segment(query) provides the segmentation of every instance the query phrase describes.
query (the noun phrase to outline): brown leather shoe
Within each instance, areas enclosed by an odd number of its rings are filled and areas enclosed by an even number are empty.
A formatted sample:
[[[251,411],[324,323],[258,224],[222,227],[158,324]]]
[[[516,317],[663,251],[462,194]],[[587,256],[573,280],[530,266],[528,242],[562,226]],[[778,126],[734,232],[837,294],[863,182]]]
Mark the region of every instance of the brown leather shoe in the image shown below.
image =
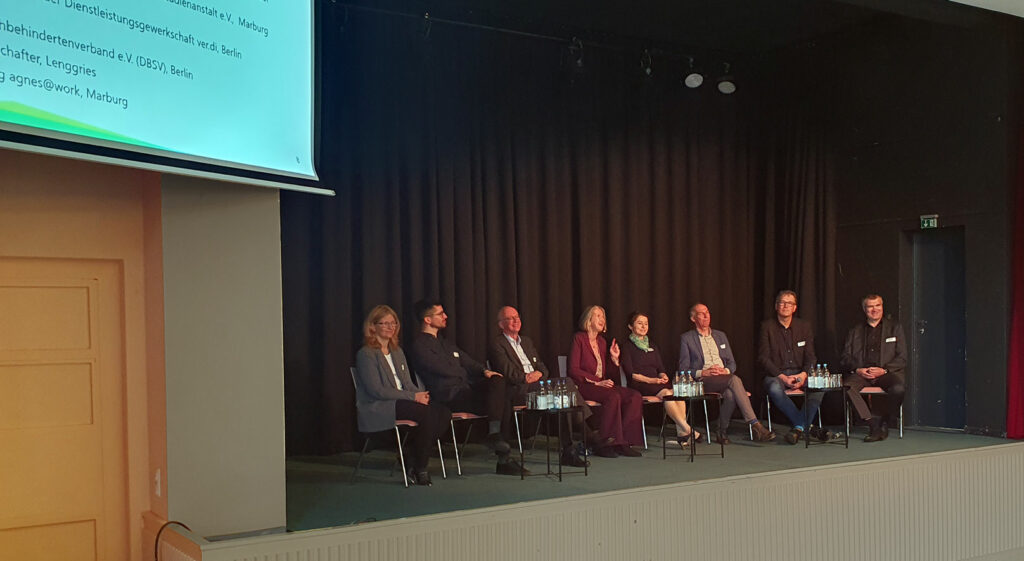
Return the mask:
[[[715,442],[722,445],[726,445],[731,444],[731,441],[725,432],[718,432],[715,437]]]
[[[751,425],[753,432],[753,440],[759,442],[767,442],[772,441],[776,438],[776,434],[774,432],[767,429],[758,421]]]
[[[888,436],[888,428],[883,426],[879,428],[872,430],[869,435],[864,438],[864,442],[875,442],[885,440]]]

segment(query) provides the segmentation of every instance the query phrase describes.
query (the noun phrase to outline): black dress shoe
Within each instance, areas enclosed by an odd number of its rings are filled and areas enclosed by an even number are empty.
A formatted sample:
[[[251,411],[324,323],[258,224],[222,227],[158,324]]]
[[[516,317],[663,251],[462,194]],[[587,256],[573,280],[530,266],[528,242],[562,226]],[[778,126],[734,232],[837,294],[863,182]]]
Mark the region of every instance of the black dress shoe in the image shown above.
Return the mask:
[[[608,458],[615,458],[619,455],[615,447],[611,446],[603,446],[598,448],[594,453],[598,456]]]
[[[618,446],[618,452],[621,456],[632,457],[641,457],[642,453],[638,450],[630,446],[626,445]]]
[[[408,473],[408,479],[411,485],[412,484],[424,486],[432,486],[431,478],[427,470],[417,471],[411,468]]]
[[[727,434],[723,432],[718,432],[715,437],[715,443],[723,445],[727,445],[731,444],[731,440],[728,438]]]
[[[787,443],[793,445],[797,444],[801,439],[803,435],[803,431],[797,428],[793,428],[786,434],[784,438]]]
[[[567,466],[581,468],[588,467],[590,466],[590,462],[574,453],[572,449],[567,449],[562,452],[560,456],[560,464]]]
[[[533,475],[529,470],[521,466],[516,460],[510,458],[505,462],[498,462],[496,466],[496,474],[502,475],[525,476]]]

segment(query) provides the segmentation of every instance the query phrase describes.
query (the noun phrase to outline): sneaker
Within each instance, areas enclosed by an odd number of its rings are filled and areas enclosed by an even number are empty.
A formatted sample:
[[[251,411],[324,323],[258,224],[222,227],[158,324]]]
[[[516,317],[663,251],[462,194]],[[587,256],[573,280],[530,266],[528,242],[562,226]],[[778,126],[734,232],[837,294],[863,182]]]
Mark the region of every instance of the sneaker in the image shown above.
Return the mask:
[[[797,444],[803,436],[803,431],[798,428],[793,428],[786,434],[784,438],[787,443],[793,445]]]
[[[511,449],[510,445],[503,439],[500,433],[492,433],[487,436],[485,440],[485,445],[496,454],[500,455],[504,455],[509,453]]]
[[[775,432],[767,430],[758,420],[751,425],[753,432],[753,440],[759,442],[766,442],[773,441],[776,437]]]
[[[818,427],[812,427],[809,432],[811,436],[822,442],[827,442],[838,438],[838,434],[834,433],[829,430]]]

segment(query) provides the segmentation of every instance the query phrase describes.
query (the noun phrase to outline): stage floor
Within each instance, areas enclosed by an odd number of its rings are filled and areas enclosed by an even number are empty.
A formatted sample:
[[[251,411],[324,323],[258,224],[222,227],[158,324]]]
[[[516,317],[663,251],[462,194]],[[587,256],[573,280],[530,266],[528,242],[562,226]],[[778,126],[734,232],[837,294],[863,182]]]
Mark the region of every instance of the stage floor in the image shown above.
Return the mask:
[[[697,451],[713,455],[698,456],[693,464],[672,439],[668,459],[663,460],[658,435],[648,435],[650,449],[640,458],[593,458],[589,477],[572,473],[559,482],[556,477],[534,476],[522,481],[517,477],[495,475],[494,457],[481,444],[468,444],[462,453],[463,476],[457,476],[451,446],[445,448],[448,479],[442,479],[438,459],[432,457],[430,467],[433,487],[404,487],[399,472],[387,475],[395,455],[393,450],[381,449],[368,454],[354,483],[349,482],[359,453],[348,453],[327,457],[293,457],[287,461],[287,529],[292,532],[437,513],[657,485],[863,461],[877,461],[911,455],[990,446],[1010,442],[999,438],[909,429],[902,440],[894,430],[887,441],[867,444],[862,441],[867,429],[857,427],[851,435],[849,450],[838,444],[810,446],[785,444],[781,436],[789,427],[775,425],[780,437],[773,443],[752,443],[734,426],[724,460],[718,456],[718,444],[700,444]],[[535,450],[526,454],[526,467],[536,473],[545,472],[545,436],[539,436]]]

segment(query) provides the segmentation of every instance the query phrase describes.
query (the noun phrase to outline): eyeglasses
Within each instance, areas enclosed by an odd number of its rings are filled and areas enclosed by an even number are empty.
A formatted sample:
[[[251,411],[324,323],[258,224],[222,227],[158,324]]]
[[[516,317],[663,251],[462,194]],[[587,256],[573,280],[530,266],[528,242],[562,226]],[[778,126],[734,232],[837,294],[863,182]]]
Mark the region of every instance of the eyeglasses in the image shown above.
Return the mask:
[[[391,321],[383,321],[381,322],[376,322],[375,325],[382,327],[389,327],[393,328],[398,326],[397,322]]]
[[[503,318],[505,322],[506,321],[511,322],[516,321],[520,321],[520,316],[509,316],[511,317],[507,317]]]
[[[782,301],[777,303],[777,305],[781,307],[796,307],[798,303],[794,302]]]

